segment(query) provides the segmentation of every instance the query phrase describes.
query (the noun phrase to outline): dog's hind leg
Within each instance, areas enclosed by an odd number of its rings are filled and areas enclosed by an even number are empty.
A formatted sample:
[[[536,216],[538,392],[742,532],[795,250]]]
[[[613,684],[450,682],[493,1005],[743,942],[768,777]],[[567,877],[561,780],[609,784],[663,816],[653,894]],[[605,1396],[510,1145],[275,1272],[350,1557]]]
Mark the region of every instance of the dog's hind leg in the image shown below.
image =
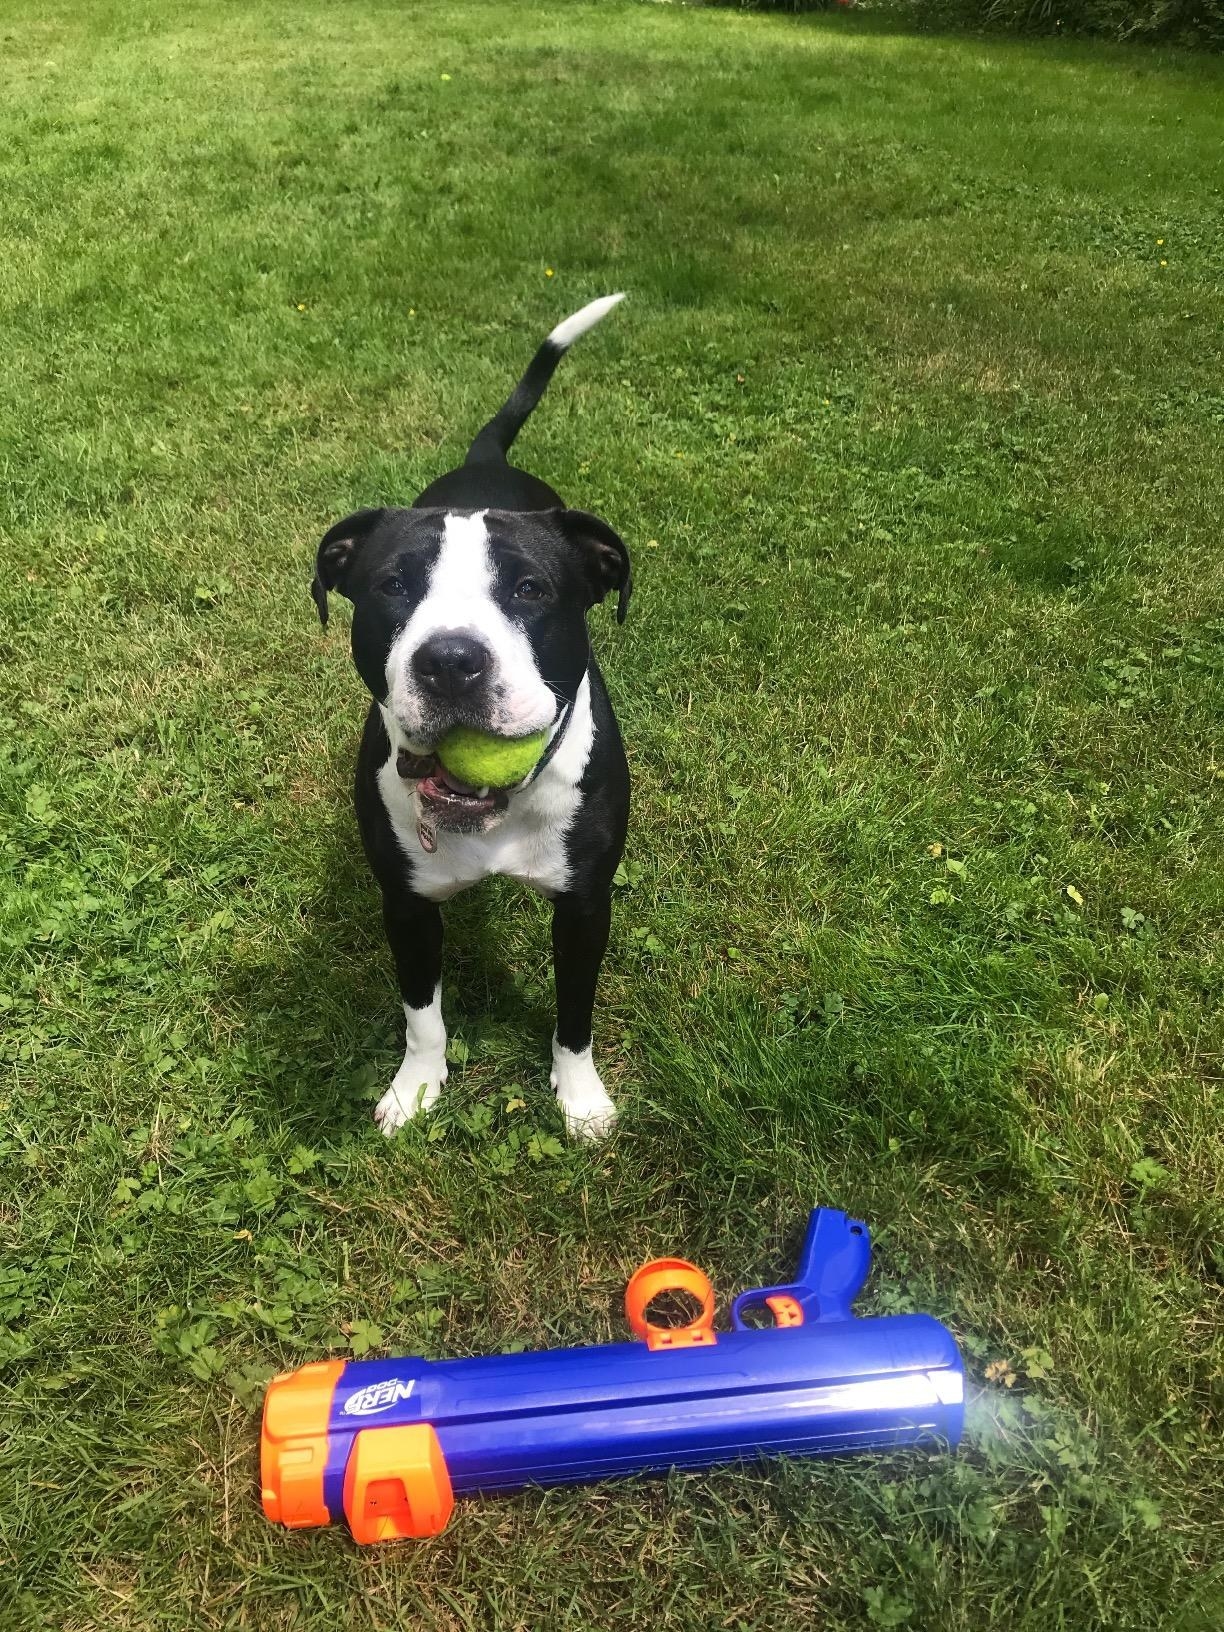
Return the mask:
[[[405,1016],[405,1056],[390,1088],[379,1101],[373,1116],[383,1132],[390,1137],[406,1122],[433,1105],[447,1076],[446,1033],[441,1011],[442,918],[438,906],[405,890],[383,891],[384,924],[396,965]]]
[[[564,894],[555,899],[552,930],[558,1025],[554,1039],[551,1080],[570,1135],[582,1138],[600,1138],[610,1131],[617,1112],[592,1061],[592,1017],[597,979],[608,940],[611,912],[610,893],[605,890],[587,897]]]

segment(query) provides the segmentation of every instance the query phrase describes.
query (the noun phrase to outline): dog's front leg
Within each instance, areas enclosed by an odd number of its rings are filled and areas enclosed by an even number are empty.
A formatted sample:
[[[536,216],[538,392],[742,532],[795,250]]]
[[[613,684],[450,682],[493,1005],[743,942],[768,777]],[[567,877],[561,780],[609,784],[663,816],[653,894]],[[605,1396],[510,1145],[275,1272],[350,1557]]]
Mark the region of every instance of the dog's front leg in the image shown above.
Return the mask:
[[[587,896],[561,895],[555,899],[552,930],[557,1011],[557,1026],[553,1044],[552,1085],[571,1136],[599,1139],[609,1131],[617,1114],[592,1061],[592,1017],[596,985],[609,934],[611,910],[610,893],[606,890]]]
[[[390,1088],[379,1101],[373,1116],[385,1135],[390,1136],[415,1115],[432,1107],[446,1078],[446,1032],[441,1012],[441,970],[443,931],[439,906],[403,889],[383,890],[384,925],[395,961],[405,1015],[406,1054]]]

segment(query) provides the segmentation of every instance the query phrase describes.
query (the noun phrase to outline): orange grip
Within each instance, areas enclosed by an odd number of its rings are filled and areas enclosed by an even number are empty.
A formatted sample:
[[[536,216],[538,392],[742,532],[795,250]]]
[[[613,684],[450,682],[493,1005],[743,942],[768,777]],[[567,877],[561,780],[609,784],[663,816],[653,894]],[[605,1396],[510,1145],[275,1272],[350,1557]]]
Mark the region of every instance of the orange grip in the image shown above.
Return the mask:
[[[453,1492],[445,1459],[434,1427],[426,1422],[395,1427],[365,1429],[355,1436],[344,1479],[343,1496],[345,1514],[355,1541],[361,1544],[412,1537],[419,1538],[436,1535],[445,1527],[453,1507]]]

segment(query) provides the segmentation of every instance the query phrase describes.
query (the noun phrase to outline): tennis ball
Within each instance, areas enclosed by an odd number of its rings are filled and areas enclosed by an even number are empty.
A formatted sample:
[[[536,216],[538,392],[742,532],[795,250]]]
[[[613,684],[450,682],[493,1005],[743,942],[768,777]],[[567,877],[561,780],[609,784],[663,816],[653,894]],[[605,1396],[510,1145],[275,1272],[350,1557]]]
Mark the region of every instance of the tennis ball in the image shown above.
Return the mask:
[[[436,752],[444,768],[465,783],[477,787],[507,788],[523,780],[538,762],[548,742],[548,730],[544,729],[525,737],[506,738],[457,725],[437,744]]]

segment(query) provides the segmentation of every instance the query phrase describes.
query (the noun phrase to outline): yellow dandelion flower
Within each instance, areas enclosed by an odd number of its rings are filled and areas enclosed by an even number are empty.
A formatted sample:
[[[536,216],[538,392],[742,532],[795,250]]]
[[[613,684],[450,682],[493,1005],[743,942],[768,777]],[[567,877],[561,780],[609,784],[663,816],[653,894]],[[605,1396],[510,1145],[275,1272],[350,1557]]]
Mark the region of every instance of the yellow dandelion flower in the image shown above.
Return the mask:
[[[1167,260],[1160,260],[1160,267],[1167,267],[1168,263]]]
[[[554,275],[554,270],[550,267],[545,269],[545,276],[551,279]]]

